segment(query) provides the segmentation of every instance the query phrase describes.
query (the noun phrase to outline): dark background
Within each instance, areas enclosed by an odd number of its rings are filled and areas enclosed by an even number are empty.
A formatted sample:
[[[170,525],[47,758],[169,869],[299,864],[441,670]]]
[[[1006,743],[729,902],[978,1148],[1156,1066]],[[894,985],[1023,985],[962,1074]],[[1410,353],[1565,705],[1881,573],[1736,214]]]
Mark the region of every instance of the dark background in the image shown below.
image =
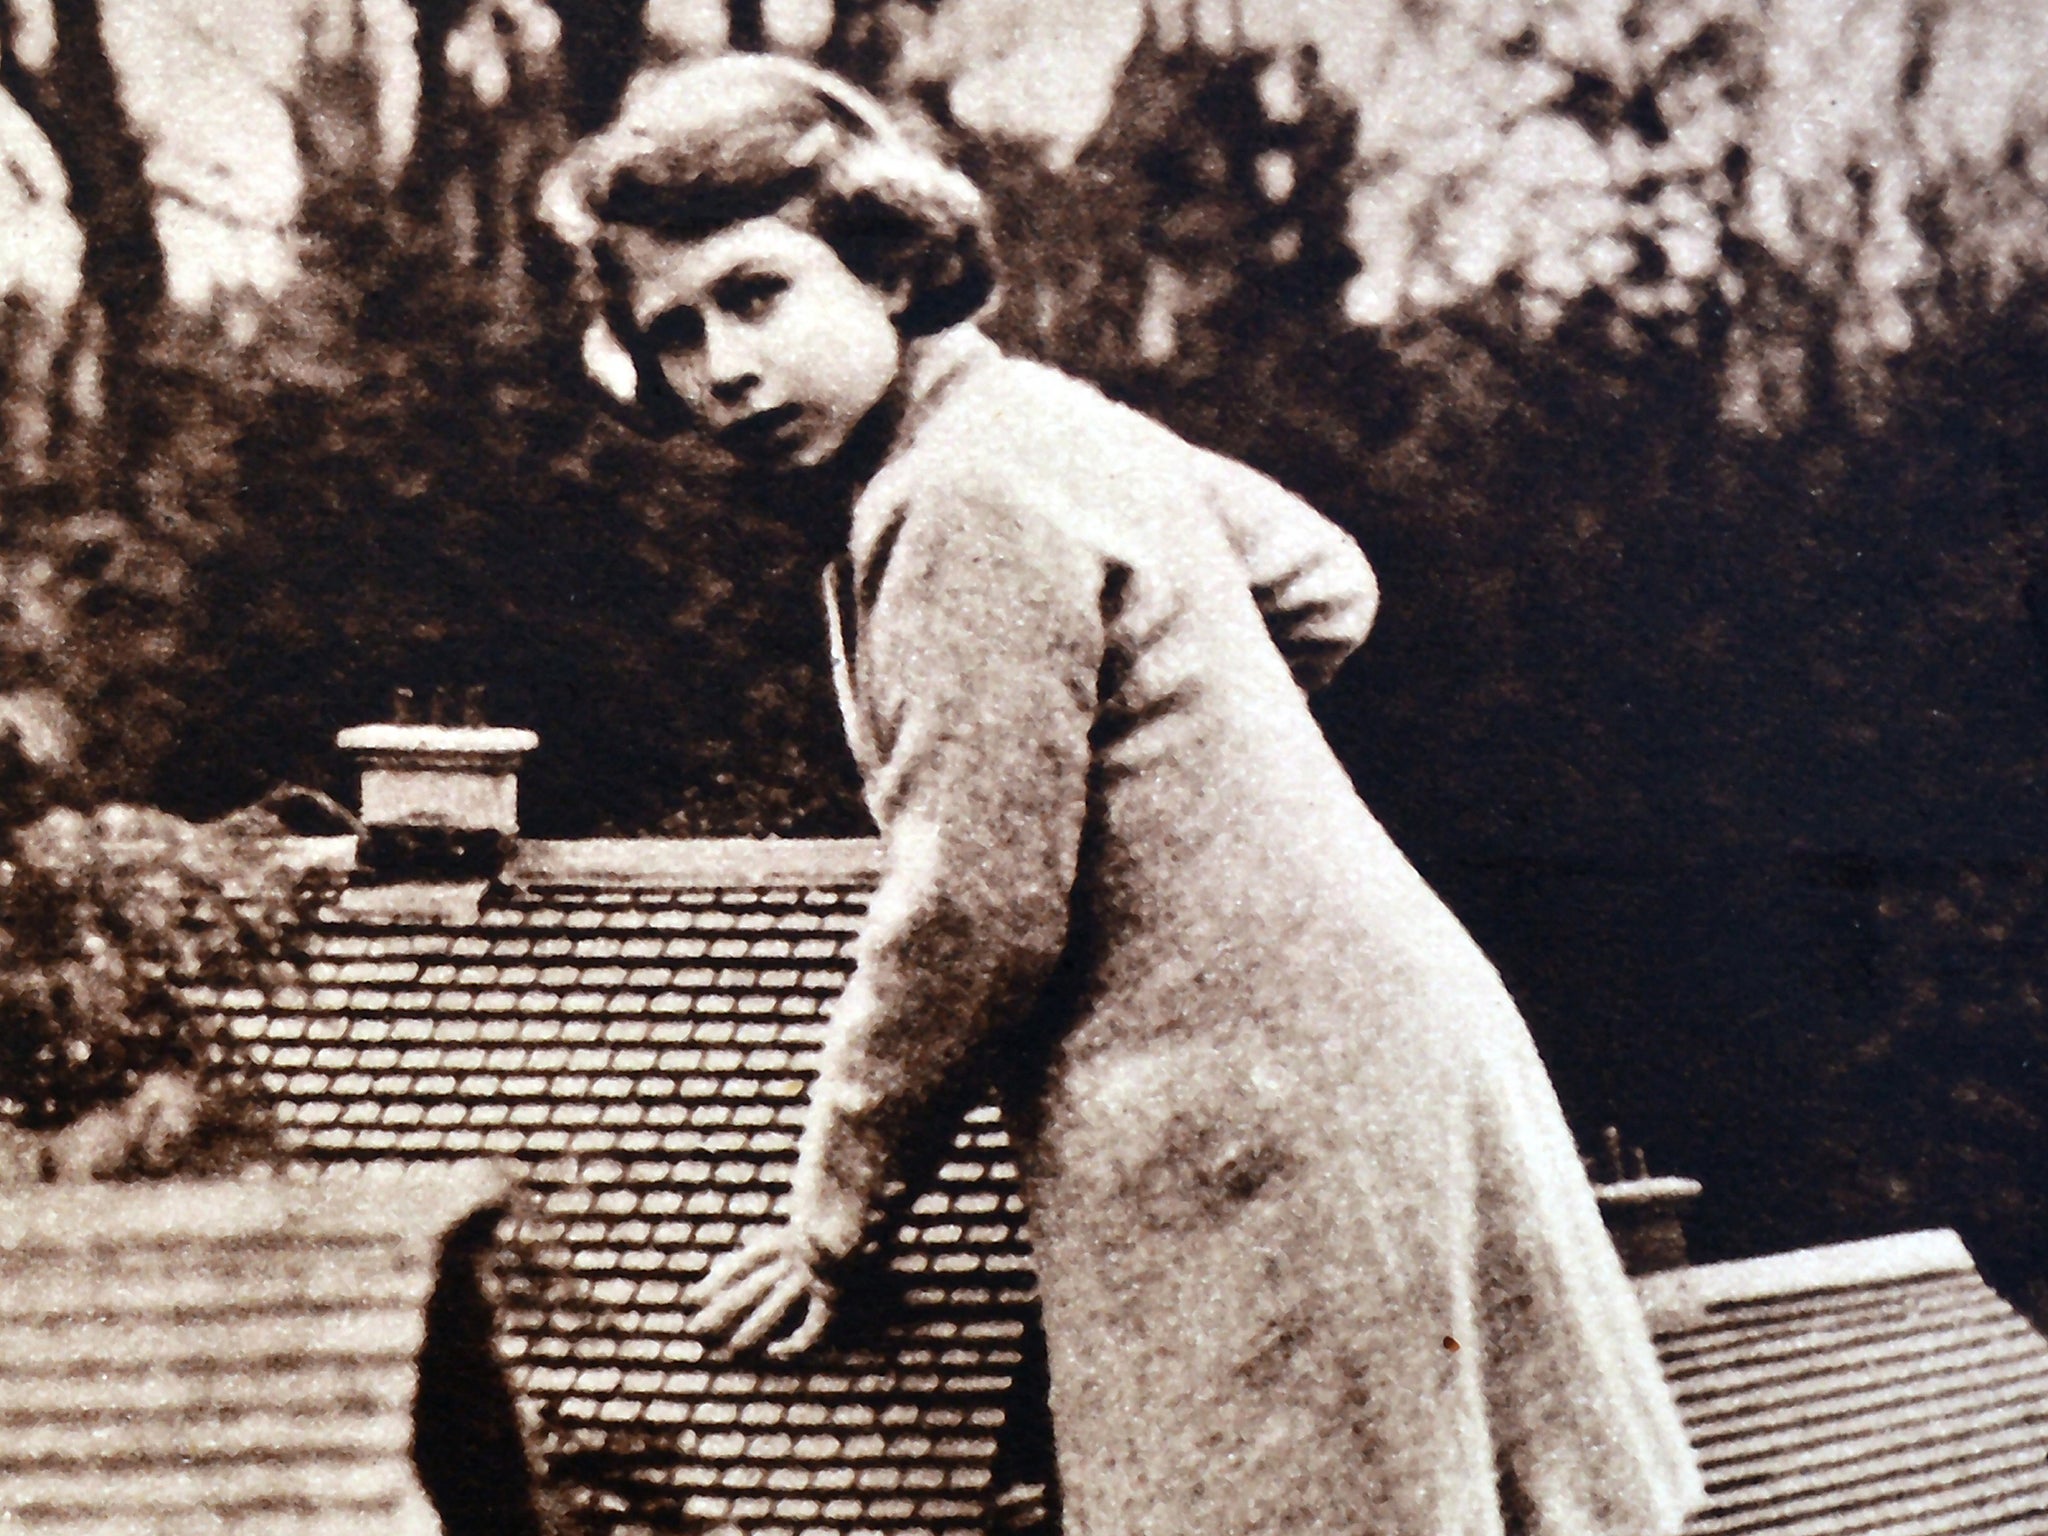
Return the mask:
[[[1526,1008],[1582,1139],[1615,1122],[1659,1169],[1704,1179],[1694,1250],[1710,1258],[1929,1224],[1957,1225],[1996,1284],[2048,1315],[2043,754],[2048,752],[2044,281],[2033,120],[2012,122],[1987,156],[1917,161],[1901,200],[1897,142],[1853,148],[1787,246],[1762,233],[1755,152],[1771,87],[1766,9],[1637,6],[1602,66],[1534,26],[1482,43],[1494,62],[1550,69],[1544,113],[1623,165],[1622,262],[1570,293],[1543,288],[1533,258],[1373,327],[1346,318],[1350,198],[1382,171],[1358,156],[1358,117],[1312,53],[1150,27],[1130,59],[1106,120],[1070,165],[953,121],[946,83],[902,66],[923,6],[846,2],[819,52],[923,118],[991,193],[1008,274],[994,333],[1275,474],[1357,534],[1382,575],[1380,631],[1317,708],[1364,795],[1494,956]],[[419,137],[395,180],[368,153],[377,81],[363,49],[312,51],[291,98],[307,178],[299,282],[251,315],[184,313],[167,302],[142,136],[126,115],[93,3],[59,6],[55,50],[33,63],[9,36],[0,79],[57,151],[85,246],[81,302],[54,318],[15,296],[0,313],[5,415],[0,795],[14,824],[54,801],[143,800],[208,818],[291,781],[353,795],[333,732],[387,714],[392,688],[485,687],[489,718],[541,732],[522,799],[534,835],[866,832],[825,675],[815,570],[837,534],[832,498],[793,485],[754,503],[692,444],[641,440],[602,408],[575,359],[573,275],[529,214],[538,171],[608,109],[647,42],[636,4],[560,0],[558,42],[533,30],[534,5],[418,0]],[[1898,7],[1885,110],[1906,125],[1987,35],[1964,4]],[[446,61],[450,33],[477,24],[502,52],[511,90],[487,104]],[[1865,256],[1904,229],[1920,254],[1910,279],[1875,287]],[[1709,235],[1703,271],[1658,221],[1674,205]],[[734,45],[772,43],[758,6],[733,4]]]

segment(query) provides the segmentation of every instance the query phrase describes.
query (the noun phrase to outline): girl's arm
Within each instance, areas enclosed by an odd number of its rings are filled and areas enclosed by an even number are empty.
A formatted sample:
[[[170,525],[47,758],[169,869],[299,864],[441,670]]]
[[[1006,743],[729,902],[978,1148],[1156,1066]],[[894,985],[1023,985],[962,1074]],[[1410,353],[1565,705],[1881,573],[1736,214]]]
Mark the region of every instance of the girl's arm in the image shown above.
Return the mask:
[[[1378,585],[1370,564],[1349,535],[1271,479],[1235,461],[1212,456],[1211,500],[1246,570],[1251,588],[1274,640],[1304,690],[1313,691],[1327,684],[1370,631],[1378,606]]]
[[[1103,652],[1100,561],[1026,508],[956,489],[943,504],[905,513],[860,635],[859,690],[882,759],[868,795],[885,840],[884,874],[857,949],[858,967],[837,1004],[811,1097],[785,1225],[720,1263],[694,1293],[700,1333],[733,1332],[736,1345],[763,1338],[804,1294],[821,1297],[815,1274],[858,1246],[906,1137],[991,1033],[1026,1014],[1064,947],[1086,797],[1097,675]]]

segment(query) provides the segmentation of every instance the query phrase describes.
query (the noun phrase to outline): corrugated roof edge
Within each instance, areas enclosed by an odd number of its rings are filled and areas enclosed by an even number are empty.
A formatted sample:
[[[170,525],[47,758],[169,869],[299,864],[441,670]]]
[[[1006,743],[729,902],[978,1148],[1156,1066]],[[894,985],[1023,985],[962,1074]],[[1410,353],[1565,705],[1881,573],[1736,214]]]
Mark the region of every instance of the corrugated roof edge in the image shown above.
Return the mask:
[[[121,1244],[172,1235],[185,1240],[230,1241],[248,1236],[299,1233],[313,1239],[380,1236],[399,1231],[436,1241],[473,1211],[505,1199],[525,1172],[518,1163],[480,1159],[459,1162],[342,1164],[220,1179],[146,1181],[130,1184],[39,1184],[9,1189],[0,1200],[0,1251]]]
[[[1950,1229],[1934,1229],[1660,1272],[1637,1278],[1637,1291],[1652,1327],[1660,1331],[1698,1323],[1716,1305],[1947,1274],[1975,1274],[1975,1265],[1958,1235]]]
[[[509,884],[531,886],[678,887],[730,885],[827,885],[872,880],[880,867],[880,844],[876,839],[682,838],[659,837],[568,840],[522,840],[503,877]]]

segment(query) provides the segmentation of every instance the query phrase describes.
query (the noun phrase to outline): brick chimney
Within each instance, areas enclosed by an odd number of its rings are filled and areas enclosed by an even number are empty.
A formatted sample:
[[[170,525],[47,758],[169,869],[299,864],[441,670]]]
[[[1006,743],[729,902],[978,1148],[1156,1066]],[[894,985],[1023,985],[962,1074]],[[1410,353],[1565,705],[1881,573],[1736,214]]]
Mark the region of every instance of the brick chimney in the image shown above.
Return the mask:
[[[361,817],[366,826],[358,847],[358,880],[370,883],[488,880],[498,874],[515,847],[518,829],[517,772],[526,755],[539,744],[530,730],[470,724],[379,723],[353,727],[339,732],[336,745],[356,756],[361,766]]]

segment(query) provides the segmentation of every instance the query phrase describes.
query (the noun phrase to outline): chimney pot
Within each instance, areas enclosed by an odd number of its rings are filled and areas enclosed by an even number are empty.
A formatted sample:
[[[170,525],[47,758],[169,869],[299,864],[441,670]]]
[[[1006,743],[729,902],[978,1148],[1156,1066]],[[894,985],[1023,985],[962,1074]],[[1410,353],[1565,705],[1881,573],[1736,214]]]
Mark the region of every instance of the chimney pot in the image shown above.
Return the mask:
[[[360,877],[373,881],[466,880],[495,877],[512,851],[518,831],[517,772],[526,755],[539,744],[534,732],[515,728],[389,723],[357,726],[338,733],[337,746],[355,755],[361,765],[361,816],[367,828],[358,845]]]
[[[1643,1149],[1626,1147],[1617,1128],[1609,1126],[1602,1135],[1602,1156],[1589,1168],[1601,1213],[1627,1273],[1638,1275],[1685,1267],[1689,1263],[1683,1221],[1702,1193],[1702,1186],[1691,1178],[1651,1175]]]

